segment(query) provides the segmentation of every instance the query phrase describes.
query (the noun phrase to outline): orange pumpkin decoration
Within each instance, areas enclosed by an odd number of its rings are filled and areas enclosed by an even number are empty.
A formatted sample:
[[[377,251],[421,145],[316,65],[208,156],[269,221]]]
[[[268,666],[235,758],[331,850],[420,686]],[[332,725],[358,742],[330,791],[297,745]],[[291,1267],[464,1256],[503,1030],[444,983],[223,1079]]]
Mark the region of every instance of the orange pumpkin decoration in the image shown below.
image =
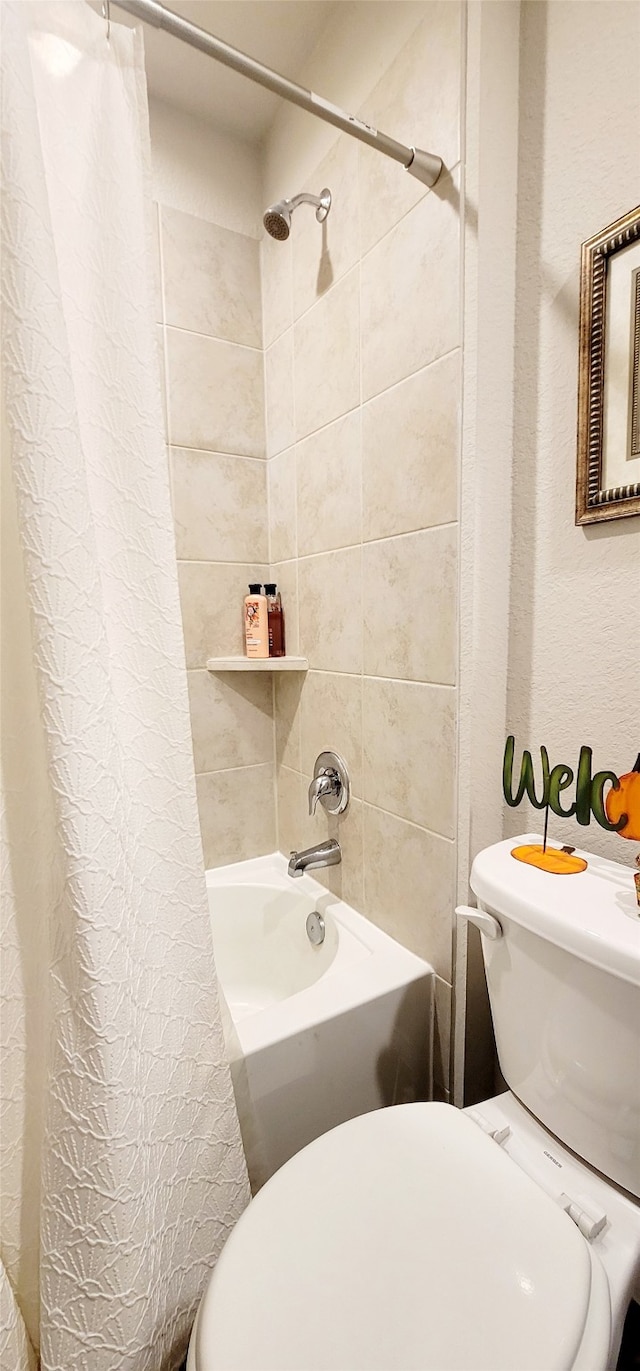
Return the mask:
[[[626,822],[617,831],[622,838],[640,841],[640,752],[632,771],[619,777],[619,787],[615,789],[611,788],[606,796],[605,805],[606,815],[610,822],[617,823],[626,814]]]
[[[524,844],[511,850],[511,855],[518,860],[556,875],[567,874],[577,874],[587,869],[587,863],[584,859],[557,849],[547,847],[546,851],[541,844]]]

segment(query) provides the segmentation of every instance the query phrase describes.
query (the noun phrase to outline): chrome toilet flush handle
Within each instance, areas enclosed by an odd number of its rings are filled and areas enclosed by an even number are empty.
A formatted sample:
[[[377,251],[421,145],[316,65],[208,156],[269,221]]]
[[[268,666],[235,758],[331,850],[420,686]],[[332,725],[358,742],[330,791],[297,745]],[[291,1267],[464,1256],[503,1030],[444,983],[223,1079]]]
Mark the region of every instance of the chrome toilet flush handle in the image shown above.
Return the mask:
[[[331,751],[324,751],[317,757],[314,768],[314,777],[309,787],[309,816],[314,815],[319,800],[328,814],[343,814],[348,807],[350,796],[350,780],[346,764],[340,755]]]

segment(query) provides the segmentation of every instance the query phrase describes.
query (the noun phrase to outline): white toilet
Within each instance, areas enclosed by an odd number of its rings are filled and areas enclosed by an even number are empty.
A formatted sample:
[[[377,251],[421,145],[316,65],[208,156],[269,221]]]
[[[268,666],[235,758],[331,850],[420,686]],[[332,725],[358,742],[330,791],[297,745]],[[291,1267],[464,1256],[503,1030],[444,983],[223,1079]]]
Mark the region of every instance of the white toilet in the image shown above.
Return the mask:
[[[586,873],[556,877],[512,859],[514,840],[497,844],[478,855],[470,877],[479,910],[461,912],[479,922],[501,1069],[510,1090],[464,1113],[439,1102],[396,1106],[353,1119],[313,1142],[275,1174],[246,1210],[222,1253],[201,1303],[189,1350],[188,1371],[570,1371],[614,1369],[630,1298],[640,1298],[640,922],[631,869],[589,855]]]

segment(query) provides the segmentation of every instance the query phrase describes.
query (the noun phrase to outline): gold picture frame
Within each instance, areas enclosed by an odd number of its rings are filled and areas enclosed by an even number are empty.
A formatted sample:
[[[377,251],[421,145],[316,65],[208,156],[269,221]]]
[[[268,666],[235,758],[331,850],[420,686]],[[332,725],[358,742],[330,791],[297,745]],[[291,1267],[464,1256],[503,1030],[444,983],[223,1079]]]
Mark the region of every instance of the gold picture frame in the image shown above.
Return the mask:
[[[577,525],[640,514],[640,205],[582,244],[580,296],[576,512]]]

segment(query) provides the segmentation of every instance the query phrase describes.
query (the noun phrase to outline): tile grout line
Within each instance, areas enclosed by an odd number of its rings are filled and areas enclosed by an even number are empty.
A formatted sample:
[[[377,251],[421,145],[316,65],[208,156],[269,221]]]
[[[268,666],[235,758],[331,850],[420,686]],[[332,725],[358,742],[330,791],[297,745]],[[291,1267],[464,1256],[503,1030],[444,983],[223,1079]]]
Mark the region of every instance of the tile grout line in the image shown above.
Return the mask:
[[[252,352],[263,354],[264,348],[260,345],[241,343],[229,338],[216,334],[206,333],[199,330],[186,328],[178,325],[172,324],[166,321],[166,327],[173,332],[207,340]],[[163,302],[163,313],[164,311],[164,300]]]
[[[240,763],[234,766],[218,768],[214,770],[196,771],[196,777],[203,776],[210,776],[226,774],[234,772],[255,770],[257,768],[261,769],[274,766],[271,761],[262,761],[264,762]]]
[[[394,676],[383,676],[376,674],[363,673],[356,671],[348,671],[338,668],[322,668],[309,664],[308,674],[345,676],[355,680],[362,674],[364,681],[389,682],[402,685],[426,686],[437,689],[457,690],[457,682],[430,681],[419,678],[406,678]]]
[[[251,453],[228,452],[216,447],[208,448],[200,445],[196,445],[173,439],[170,441],[169,445],[174,448],[190,452],[195,452],[213,456],[232,458],[240,460],[248,460],[265,463],[268,460],[266,454],[262,456]]]
[[[232,558],[212,560],[195,557],[184,558],[184,557],[179,560],[186,564],[194,566],[221,567],[227,567],[231,566],[244,567],[249,571],[252,568],[261,568],[268,571],[270,565],[268,559],[258,559],[254,562],[246,559],[234,559]]]
[[[270,465],[268,433],[268,396],[267,373],[267,350],[264,337],[264,317],[263,320],[263,347],[262,351],[263,367],[263,404],[266,464],[266,510],[267,532],[267,555],[270,578],[272,574],[272,561],[271,480],[272,473]],[[271,679],[272,743],[272,753],[273,775],[272,793],[274,809],[274,832],[276,848],[279,851],[279,816],[277,775],[278,771],[276,710],[277,704],[277,679],[274,672]],[[262,273],[261,275],[261,296],[262,294]],[[263,259],[261,254],[261,267]]]
[[[294,471],[294,531],[295,567],[295,594],[297,623],[296,639],[298,652],[302,653],[300,603],[299,558],[298,510],[298,461],[297,446],[294,442],[292,456]],[[293,434],[297,434],[297,415],[295,373],[295,340],[292,323],[291,330],[291,379]],[[302,766],[302,718],[305,681],[303,677],[301,684],[296,711],[297,717],[296,724],[299,765]],[[294,276],[293,269],[293,250],[291,256],[291,276],[292,310],[293,315]]]
[[[203,448],[181,443],[174,442],[170,443],[167,439],[168,446],[173,450],[201,454],[205,457],[218,457],[234,461],[252,462],[262,466],[265,466],[268,459],[235,452],[227,452],[218,448]]]
[[[439,690],[443,689],[453,691],[457,688],[455,684],[434,682],[417,678],[413,679],[393,676],[386,677],[364,671],[360,673],[356,672],[348,672],[337,670],[310,666],[307,674],[345,676],[356,681],[361,674],[364,681],[370,681],[431,688]]]
[[[266,487],[266,497],[265,504],[267,543],[267,557],[270,577],[272,573],[271,490],[271,470],[269,464],[269,455],[267,413],[268,387],[267,382],[267,357],[268,347],[266,335],[267,310],[266,305],[266,258],[262,239],[259,248],[259,259],[262,341],[263,405],[264,431],[265,435]],[[271,678],[271,719],[273,780],[272,791],[274,810],[274,833],[276,850],[280,849],[279,836],[278,772],[276,714],[277,678],[274,672]]]
[[[403,539],[450,528],[457,528],[457,521],[453,520],[399,533],[390,534],[379,538],[367,539],[362,542],[343,545],[333,548],[302,554],[297,558],[283,559],[288,562],[299,561],[309,561],[316,558],[325,557],[349,551],[357,550],[361,547],[366,548]]]
[[[301,633],[299,564],[297,467],[297,404],[294,303],[295,297],[294,262],[294,244],[292,243],[289,259],[288,283],[289,287],[290,322],[285,334],[290,332],[290,354],[291,366],[290,381],[292,400],[292,431],[294,441],[286,451],[291,451],[294,465],[294,526],[293,530],[295,558],[290,560],[295,561],[295,637],[297,652],[302,654]],[[304,690],[304,678],[301,685],[296,714],[297,750],[300,767],[302,764],[302,697]]]
[[[365,408],[392,392],[429,369],[438,365],[460,351],[462,345],[458,342],[452,347],[391,383],[355,405],[339,414],[325,423],[296,438],[295,442],[288,448],[283,448],[282,452],[288,451],[292,446],[300,446],[339,422],[349,415],[357,412],[359,408]]]

